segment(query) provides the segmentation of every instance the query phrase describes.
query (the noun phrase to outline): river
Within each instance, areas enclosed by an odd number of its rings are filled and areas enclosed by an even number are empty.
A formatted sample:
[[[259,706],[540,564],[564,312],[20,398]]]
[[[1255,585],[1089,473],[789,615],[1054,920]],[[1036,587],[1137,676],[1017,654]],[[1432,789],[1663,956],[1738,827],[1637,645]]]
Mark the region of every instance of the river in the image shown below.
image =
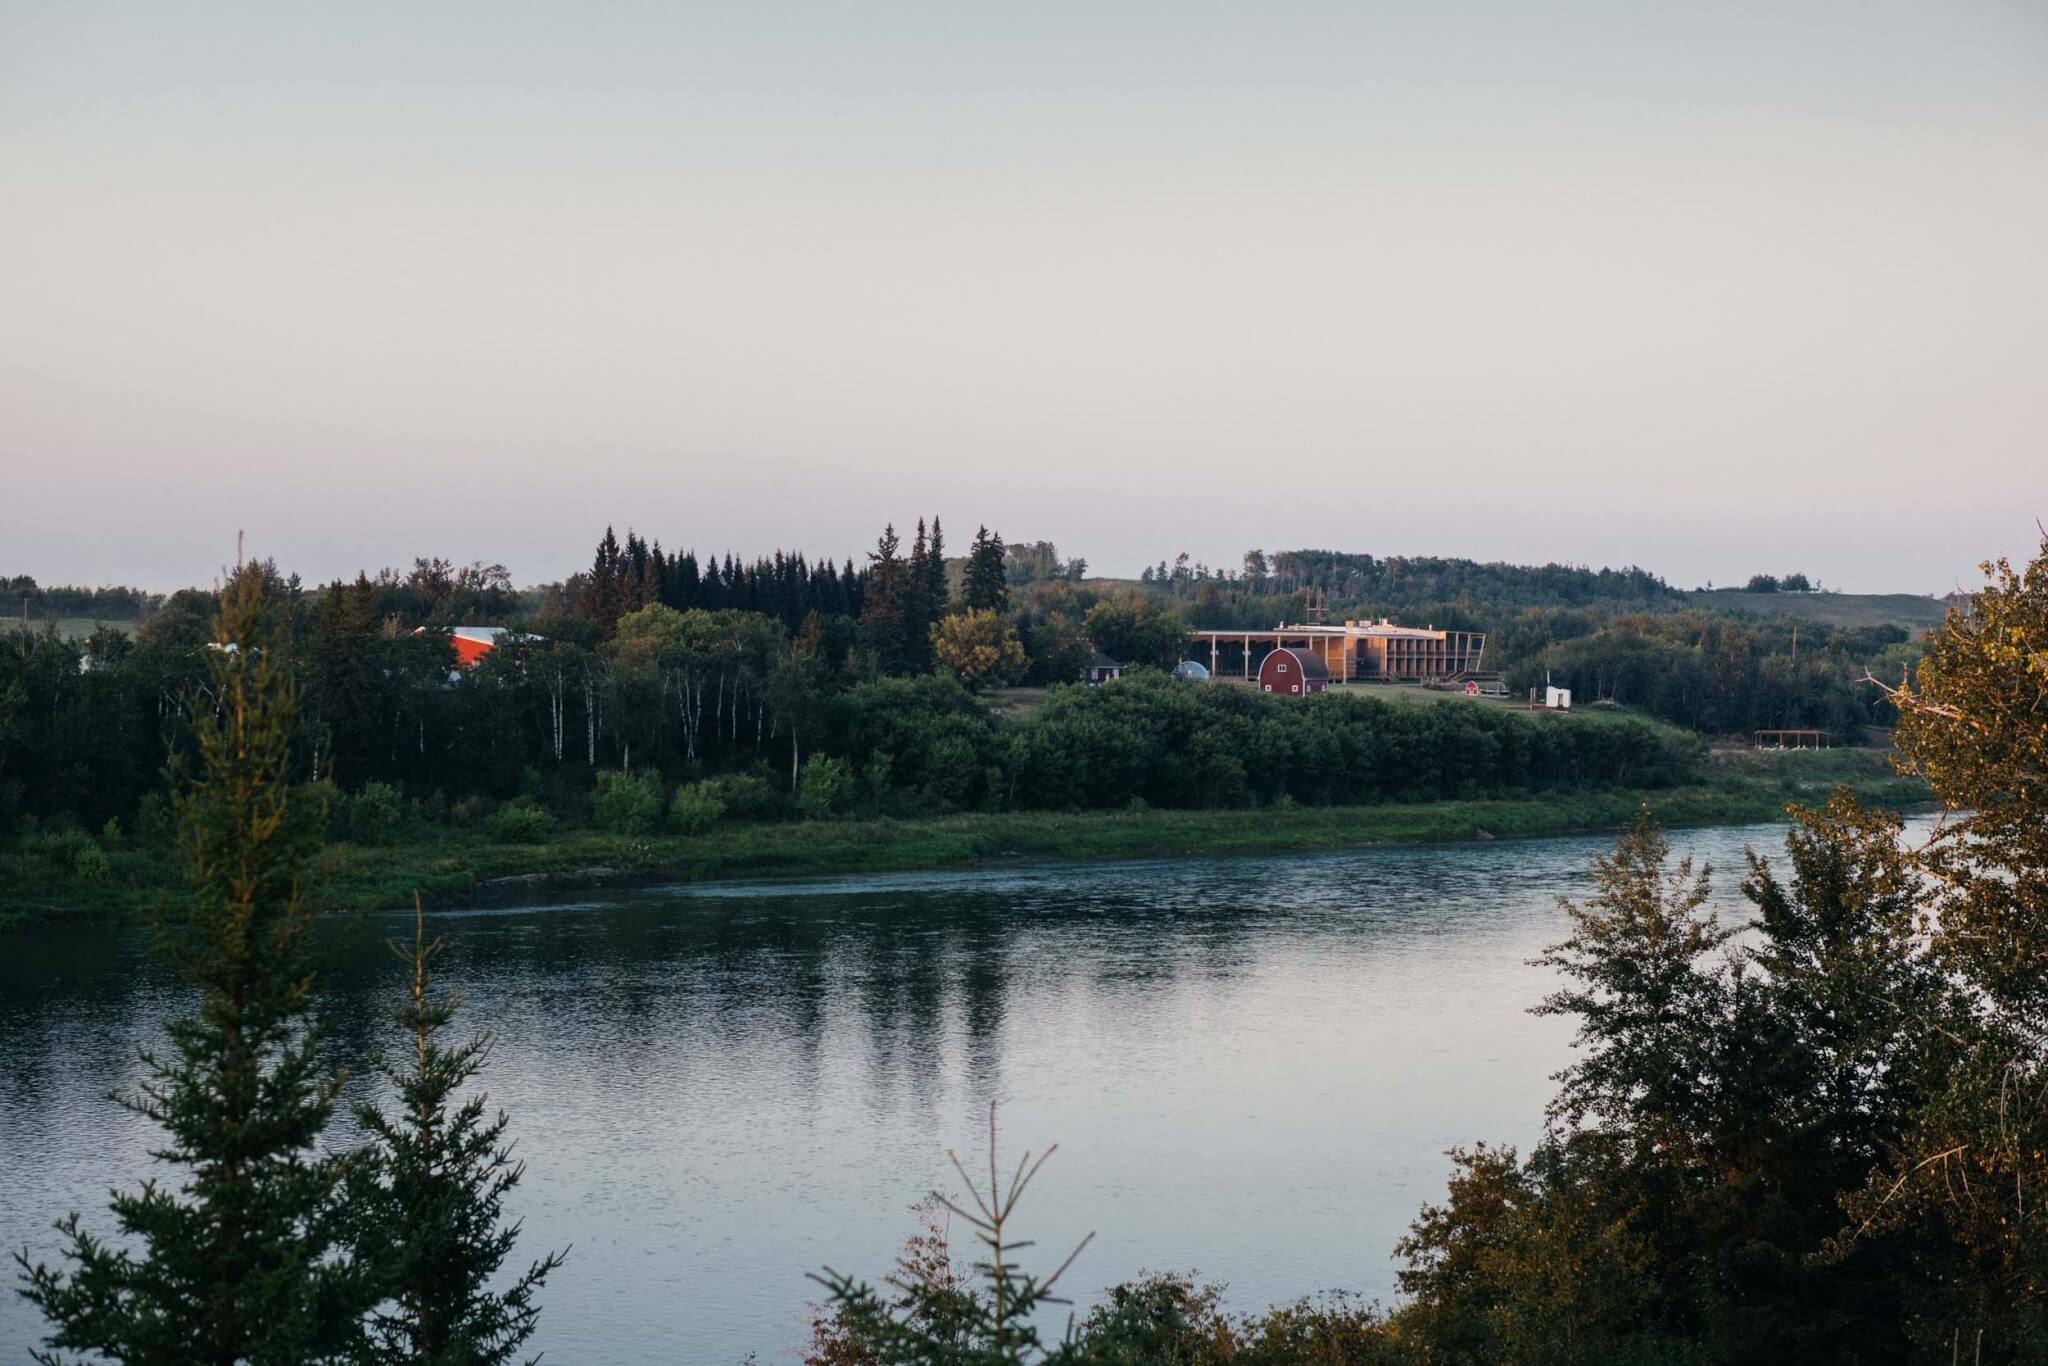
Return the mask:
[[[958,1191],[944,1152],[983,1162],[987,1106],[998,1102],[1004,1153],[1061,1145],[1023,1204],[1024,1229],[1050,1257],[1095,1232],[1067,1282],[1083,1311],[1098,1288],[1145,1269],[1199,1269],[1243,1309],[1330,1289],[1391,1298],[1394,1244],[1422,1202],[1441,1197],[1449,1145],[1535,1138],[1553,1072],[1568,1059],[1571,1023],[1526,1013],[1556,982],[1528,961],[1563,931],[1557,896],[1584,894],[1586,861],[1611,841],[1579,837],[1266,857],[1065,865],[762,885],[663,887],[429,917],[447,943],[442,980],[465,997],[464,1022],[497,1035],[486,1088],[508,1110],[527,1173],[511,1204],[526,1223],[521,1252],[573,1248],[547,1288],[537,1339],[554,1363],[775,1362],[795,1356],[821,1265],[877,1277],[916,1224],[907,1207],[936,1185]],[[149,1175],[152,1129],[105,1098],[139,1079],[136,1053],[190,997],[138,928],[50,927],[0,940],[0,1245],[53,1255],[52,1219],[75,1208],[106,1232],[105,1190]],[[321,986],[338,1058],[395,1042],[385,1019],[403,975],[382,941],[410,931],[410,913],[325,925],[338,959]],[[1779,851],[1780,826],[1677,831],[1674,850],[1711,862],[1720,913],[1740,919],[1742,850]],[[0,1298],[0,1360],[20,1360],[41,1330],[30,1306]],[[358,1076],[350,1098],[377,1094]]]

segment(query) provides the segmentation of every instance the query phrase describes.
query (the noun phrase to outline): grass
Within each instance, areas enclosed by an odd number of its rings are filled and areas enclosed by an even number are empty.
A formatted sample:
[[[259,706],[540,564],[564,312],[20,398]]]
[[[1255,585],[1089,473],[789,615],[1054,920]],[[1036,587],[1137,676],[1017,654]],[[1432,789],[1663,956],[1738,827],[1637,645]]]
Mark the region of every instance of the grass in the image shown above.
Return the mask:
[[[1795,618],[1825,625],[1853,629],[1895,624],[1915,634],[1944,623],[1946,606],[1937,599],[1915,594],[1765,593],[1750,593],[1737,588],[1694,591],[1688,595],[1693,605],[1736,615]]]
[[[132,636],[138,631],[140,622],[132,619],[116,620],[105,620],[87,617],[64,617],[56,619],[55,623],[60,636],[68,640],[81,640],[91,636],[103,628]],[[32,619],[32,626],[37,630],[42,629],[43,621]]]
[[[590,830],[565,830],[543,845],[494,844],[481,830],[424,827],[411,839],[379,849],[338,842],[325,849],[311,897],[324,910],[368,910],[403,906],[416,891],[434,906],[502,899],[555,889],[665,881],[814,876],[968,867],[1015,861],[1207,856],[1563,834],[1616,829],[1644,805],[1671,827],[1773,820],[1787,802],[1818,803],[1836,784],[1846,784],[1868,803],[1900,809],[1927,804],[1925,785],[1893,775],[1883,756],[1865,749],[1820,752],[1714,754],[1697,785],[1658,791],[1573,792],[1526,798],[1348,806],[1164,811],[969,813],[924,818],[732,824],[695,836],[623,837]],[[88,912],[130,915],[174,902],[180,887],[170,858],[131,850],[111,853],[112,875],[94,884],[38,883],[0,868],[0,919]]]

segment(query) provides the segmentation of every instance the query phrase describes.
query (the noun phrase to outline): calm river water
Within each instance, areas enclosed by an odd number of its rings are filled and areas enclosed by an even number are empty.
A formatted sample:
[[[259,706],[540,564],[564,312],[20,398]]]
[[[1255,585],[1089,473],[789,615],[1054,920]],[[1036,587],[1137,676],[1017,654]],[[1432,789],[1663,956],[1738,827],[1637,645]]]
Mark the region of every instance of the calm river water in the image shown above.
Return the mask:
[[[528,1178],[514,1197],[527,1253],[574,1245],[546,1292],[538,1346],[556,1363],[776,1362],[794,1356],[821,1264],[877,1276],[915,1225],[906,1207],[950,1178],[948,1146],[974,1165],[990,1100],[999,1102],[1005,1151],[1061,1144],[1025,1204],[1026,1231],[1050,1253],[1097,1233],[1067,1282],[1084,1309],[1095,1289],[1143,1269],[1197,1268],[1246,1308],[1331,1288],[1391,1297],[1394,1244],[1421,1202],[1442,1194],[1446,1147],[1482,1138],[1526,1144],[1538,1131],[1551,1073],[1569,1057],[1570,1023],[1526,1014],[1554,983],[1527,961],[1561,933],[1557,895],[1583,893],[1586,860],[1610,840],[1569,838],[1261,858],[1063,866],[768,885],[654,888],[566,902],[431,917],[448,942],[444,981],[465,994],[468,1022],[498,1035],[487,1089],[510,1113]],[[188,998],[139,930],[54,930],[0,939],[0,1246],[51,1254],[50,1220],[75,1208],[104,1231],[106,1187],[140,1182],[154,1132],[105,1097],[137,1080],[136,1052]],[[383,1014],[402,980],[382,941],[410,930],[409,913],[334,925],[342,962],[324,986],[338,1051],[352,1059],[388,1040]],[[1738,918],[1742,848],[1778,849],[1779,826],[1680,831],[1673,846],[1713,863],[1719,908]],[[0,1361],[21,1360],[40,1328],[25,1303],[0,1298]]]

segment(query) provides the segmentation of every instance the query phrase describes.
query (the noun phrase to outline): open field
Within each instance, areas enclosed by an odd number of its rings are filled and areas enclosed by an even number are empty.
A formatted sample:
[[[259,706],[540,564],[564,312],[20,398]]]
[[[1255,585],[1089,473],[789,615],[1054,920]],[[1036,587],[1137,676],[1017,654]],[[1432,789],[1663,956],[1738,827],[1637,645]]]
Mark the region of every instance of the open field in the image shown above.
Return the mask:
[[[141,623],[136,620],[103,620],[85,617],[65,617],[54,620],[59,635],[68,640],[77,640],[87,638],[103,627],[133,636]],[[49,619],[38,620],[31,618],[31,628],[40,631]]]
[[[1946,607],[1939,599],[1913,594],[1765,593],[1750,593],[1736,588],[1694,592],[1688,595],[1693,605],[1738,615],[1791,618],[1845,628],[1861,628],[1888,625],[1899,625],[1914,633],[1938,626],[1945,620]]]
[[[1840,783],[1871,804],[1903,810],[1927,804],[1925,785],[1893,774],[1885,756],[1864,749],[1821,752],[1716,754],[1694,786],[1651,791],[1563,792],[1532,798],[1330,807],[1280,805],[1206,810],[966,813],[924,818],[730,824],[696,836],[624,837],[591,830],[564,830],[534,846],[496,843],[479,830],[422,825],[387,848],[334,843],[324,851],[312,897],[325,910],[365,910],[404,905],[417,891],[432,905],[463,904],[575,887],[652,882],[854,874],[971,866],[1009,861],[1197,856],[1562,834],[1618,828],[1644,806],[1670,826],[1769,821],[1789,802],[1816,804]],[[173,903],[181,893],[177,864],[166,852],[110,849],[108,876],[85,884],[36,868],[24,856],[0,861],[0,921],[51,914],[134,914]]]

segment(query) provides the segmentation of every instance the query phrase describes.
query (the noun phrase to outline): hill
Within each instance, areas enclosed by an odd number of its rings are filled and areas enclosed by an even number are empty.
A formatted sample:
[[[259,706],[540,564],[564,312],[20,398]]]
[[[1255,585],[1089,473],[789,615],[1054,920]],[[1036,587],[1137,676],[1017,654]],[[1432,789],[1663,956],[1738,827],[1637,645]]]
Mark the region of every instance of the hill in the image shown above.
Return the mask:
[[[1943,623],[1947,608],[1941,599],[1913,594],[1784,593],[1757,593],[1736,589],[1697,590],[1686,595],[1689,605],[1738,616],[1792,619],[1847,629],[1895,625],[1916,634]]]

